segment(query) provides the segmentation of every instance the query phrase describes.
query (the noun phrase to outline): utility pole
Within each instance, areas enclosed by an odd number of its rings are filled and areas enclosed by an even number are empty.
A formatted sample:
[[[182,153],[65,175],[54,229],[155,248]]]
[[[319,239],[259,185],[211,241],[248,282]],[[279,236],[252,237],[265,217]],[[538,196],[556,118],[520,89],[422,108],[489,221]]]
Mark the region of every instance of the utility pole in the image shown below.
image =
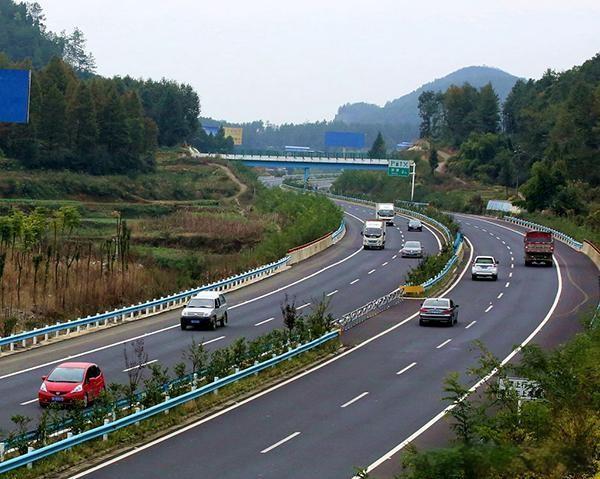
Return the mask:
[[[411,202],[413,202],[414,196],[415,181],[416,171],[416,164],[415,162],[411,162],[411,173],[410,173],[412,177],[411,194]]]

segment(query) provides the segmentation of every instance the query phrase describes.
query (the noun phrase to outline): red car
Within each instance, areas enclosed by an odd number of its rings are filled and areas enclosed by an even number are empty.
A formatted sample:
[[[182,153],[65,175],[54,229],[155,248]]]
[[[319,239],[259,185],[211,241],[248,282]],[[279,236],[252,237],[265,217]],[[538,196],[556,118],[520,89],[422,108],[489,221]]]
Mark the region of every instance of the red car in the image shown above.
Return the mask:
[[[97,365],[92,363],[78,362],[69,362],[60,364],[47,376],[42,377],[43,381],[38,394],[39,404],[44,407],[52,403],[65,404],[71,404],[80,400],[85,408],[105,389],[105,379],[103,373]]]

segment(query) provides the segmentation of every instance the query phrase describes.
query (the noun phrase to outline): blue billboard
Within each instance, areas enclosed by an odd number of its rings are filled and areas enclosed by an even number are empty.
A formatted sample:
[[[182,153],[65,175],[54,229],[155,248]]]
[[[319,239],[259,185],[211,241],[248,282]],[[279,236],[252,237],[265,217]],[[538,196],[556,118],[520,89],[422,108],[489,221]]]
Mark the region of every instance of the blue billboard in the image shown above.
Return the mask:
[[[28,123],[29,119],[29,105],[30,95],[31,73],[29,70],[20,70],[0,69],[0,122],[21,123]]]
[[[325,133],[325,146],[330,147],[347,147],[351,148],[360,149],[364,148],[365,144],[365,137],[364,133],[344,132],[340,132],[330,131]]]
[[[214,126],[204,126],[202,127],[206,134],[209,135],[215,136],[218,134],[220,127]]]

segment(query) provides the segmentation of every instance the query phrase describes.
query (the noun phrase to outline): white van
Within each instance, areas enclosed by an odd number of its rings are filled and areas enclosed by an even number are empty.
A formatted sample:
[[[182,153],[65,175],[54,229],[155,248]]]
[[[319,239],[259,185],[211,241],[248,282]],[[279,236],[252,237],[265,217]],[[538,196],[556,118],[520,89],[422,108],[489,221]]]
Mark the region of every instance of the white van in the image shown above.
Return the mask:
[[[384,249],[385,245],[386,225],[385,221],[377,220],[367,220],[364,224],[364,228],[361,234],[363,237],[363,249]]]
[[[394,225],[394,220],[395,214],[394,205],[391,203],[376,203],[376,219],[384,221],[388,225]]]
[[[224,294],[214,291],[201,291],[192,298],[183,310],[181,315],[180,322],[181,330],[185,330],[189,326],[197,326],[208,325],[210,329],[215,330],[218,325],[224,326],[228,323],[227,304]]]

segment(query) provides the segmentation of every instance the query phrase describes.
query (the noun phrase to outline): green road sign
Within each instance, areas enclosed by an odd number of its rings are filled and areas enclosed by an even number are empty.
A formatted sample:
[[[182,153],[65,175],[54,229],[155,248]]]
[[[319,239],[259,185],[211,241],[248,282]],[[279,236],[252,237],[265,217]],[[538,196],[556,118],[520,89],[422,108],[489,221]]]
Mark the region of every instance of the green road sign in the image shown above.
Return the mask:
[[[388,176],[408,177],[410,173],[410,161],[406,160],[389,160],[388,167]]]

